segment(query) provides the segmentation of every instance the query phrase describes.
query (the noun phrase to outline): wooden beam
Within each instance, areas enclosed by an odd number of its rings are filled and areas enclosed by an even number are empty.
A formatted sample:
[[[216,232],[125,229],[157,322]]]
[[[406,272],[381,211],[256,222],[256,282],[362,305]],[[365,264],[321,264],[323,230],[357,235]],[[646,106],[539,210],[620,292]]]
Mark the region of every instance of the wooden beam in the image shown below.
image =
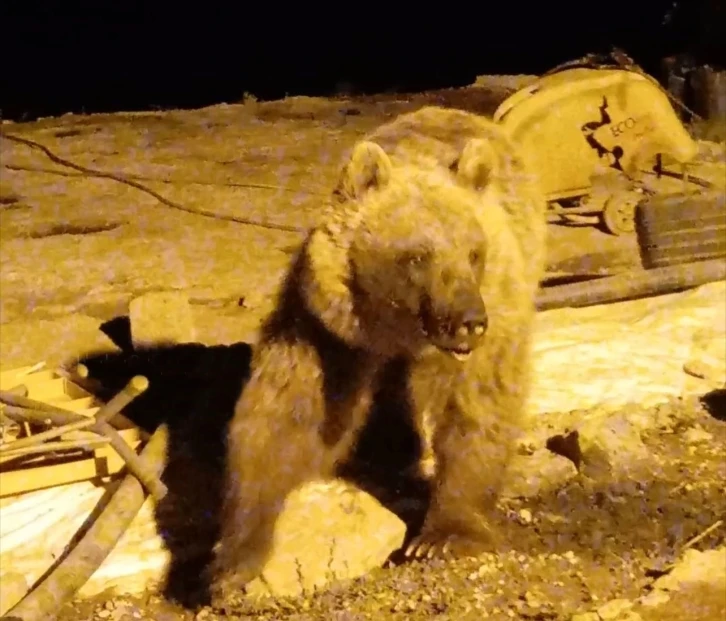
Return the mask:
[[[726,258],[709,260],[620,274],[595,280],[540,289],[537,299],[537,309],[541,311],[558,308],[581,307],[671,293],[726,279]]]

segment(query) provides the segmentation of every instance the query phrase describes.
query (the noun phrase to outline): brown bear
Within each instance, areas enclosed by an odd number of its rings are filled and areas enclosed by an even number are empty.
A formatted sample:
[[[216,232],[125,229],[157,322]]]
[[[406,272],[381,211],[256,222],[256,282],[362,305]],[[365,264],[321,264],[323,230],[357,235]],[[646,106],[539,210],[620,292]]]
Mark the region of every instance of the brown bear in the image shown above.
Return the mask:
[[[214,592],[220,595],[253,579],[265,563],[274,526],[289,491],[308,480],[334,476],[338,465],[348,456],[370,411],[377,383],[387,363],[403,358],[410,362],[406,386],[417,427],[436,458],[432,501],[421,533],[408,550],[415,555],[487,542],[489,531],[486,516],[494,503],[522,421],[529,382],[529,359],[535,294],[541,274],[545,245],[545,203],[531,170],[502,127],[485,118],[462,111],[429,107],[399,117],[357,143],[343,168],[333,204],[320,224],[309,233],[283,282],[275,308],[264,323],[253,355],[251,376],[240,397],[228,431],[226,494],[220,542],[213,568]]]

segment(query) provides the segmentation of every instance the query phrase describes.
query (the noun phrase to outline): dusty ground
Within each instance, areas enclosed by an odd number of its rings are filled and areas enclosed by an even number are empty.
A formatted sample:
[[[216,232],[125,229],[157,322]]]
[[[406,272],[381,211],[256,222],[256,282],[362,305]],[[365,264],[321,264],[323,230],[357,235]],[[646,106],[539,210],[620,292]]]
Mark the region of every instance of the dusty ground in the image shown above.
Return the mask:
[[[49,351],[45,338],[36,344],[28,320],[54,320],[65,328],[72,315],[75,329],[87,317],[104,320],[125,313],[130,299],[147,291],[176,289],[188,291],[194,303],[203,343],[249,339],[301,233],[270,230],[191,214],[158,202],[153,196],[113,180],[93,178],[51,161],[41,152],[3,139],[0,143],[3,169],[0,190],[0,255],[2,259],[0,313],[5,346],[1,363],[5,369],[24,357],[57,361],[77,343],[60,343]],[[358,137],[385,120],[426,103],[438,103],[486,113],[493,111],[508,91],[474,88],[411,96],[366,97],[352,102],[309,98],[153,114],[71,116],[3,126],[4,131],[41,142],[58,155],[83,166],[127,175],[182,207],[227,217],[246,217],[284,226],[307,227],[314,223],[336,175],[342,154]],[[621,269],[639,264],[633,238],[616,238],[592,228],[552,226],[550,268],[555,271],[586,272]],[[11,345],[23,340],[22,349]]]
[[[641,601],[652,589],[653,583],[682,553],[684,545],[726,515],[726,464],[722,456],[726,440],[726,423],[713,417],[694,399],[665,404],[649,412],[654,417],[670,417],[675,424],[645,435],[644,441],[661,468],[653,478],[619,485],[592,486],[576,479],[550,495],[507,507],[511,510],[529,509],[533,519],[528,525],[511,520],[502,526],[502,552],[474,559],[416,562],[384,569],[347,584],[338,584],[318,594],[258,604],[231,601],[225,609],[183,610],[155,596],[109,598],[102,596],[67,606],[59,618],[63,621],[107,619],[126,621],[133,619],[214,621],[226,619],[292,620],[435,619],[447,620],[506,619],[571,619],[575,614],[601,610],[593,619],[620,619],[713,621],[726,618],[726,581],[708,583],[720,570],[718,566],[707,568],[708,575],[697,576],[695,583],[663,598],[661,593]],[[711,550],[724,543],[723,524],[693,546],[694,550]],[[620,609],[620,613],[609,617],[607,612]]]
[[[250,340],[300,234],[251,226],[185,212],[115,180],[93,178],[53,162],[37,151],[2,139],[0,154],[0,368],[10,368],[44,359],[51,365],[88,351],[113,347],[98,330],[99,322],[127,313],[129,300],[147,291],[177,289],[190,294],[200,342],[214,344]],[[653,432],[645,441],[664,466],[656,478],[624,487],[594,490],[573,482],[551,497],[537,499],[527,507],[535,518],[531,525],[506,525],[502,555],[447,563],[418,563],[382,570],[365,579],[310,597],[253,608],[232,601],[228,610],[183,611],[150,595],[142,598],[120,597],[71,604],[59,617],[64,620],[193,619],[462,619],[497,618],[566,619],[619,598],[634,602],[654,579],[648,574],[670,562],[686,542],[726,515],[726,471],[722,457],[726,439],[726,425],[705,413],[696,401],[670,404],[675,412],[698,412],[699,424],[713,436],[706,442],[690,442],[683,429]],[[130,176],[179,206],[224,217],[250,217],[284,226],[305,227],[313,224],[334,179],[341,156],[359,136],[389,118],[429,102],[488,113],[508,92],[497,86],[407,96],[370,97],[344,101],[306,99],[154,114],[73,116],[2,126],[5,131],[41,142],[60,156],[81,165]],[[552,226],[549,253],[550,271],[576,273],[625,270],[639,266],[633,237],[614,238],[594,228]],[[632,608],[644,619],[718,619],[726,616],[726,593],[706,583],[672,596],[667,605]],[[705,551],[723,543],[723,526],[694,546]]]

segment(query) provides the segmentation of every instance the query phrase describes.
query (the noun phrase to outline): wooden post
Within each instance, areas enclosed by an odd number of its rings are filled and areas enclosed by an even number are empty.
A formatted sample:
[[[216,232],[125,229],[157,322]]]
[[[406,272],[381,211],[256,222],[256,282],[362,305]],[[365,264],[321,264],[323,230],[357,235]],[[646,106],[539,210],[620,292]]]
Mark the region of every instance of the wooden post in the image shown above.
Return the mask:
[[[697,68],[692,74],[691,79],[694,100],[693,105],[694,111],[704,119],[726,121],[726,71],[718,70],[706,65]]]
[[[671,96],[676,100],[687,107],[690,107],[689,94],[689,78],[690,68],[689,59],[681,55],[674,55],[662,59],[661,66],[661,83]],[[673,107],[675,112],[681,121],[688,122],[691,116],[682,106],[674,105]]]

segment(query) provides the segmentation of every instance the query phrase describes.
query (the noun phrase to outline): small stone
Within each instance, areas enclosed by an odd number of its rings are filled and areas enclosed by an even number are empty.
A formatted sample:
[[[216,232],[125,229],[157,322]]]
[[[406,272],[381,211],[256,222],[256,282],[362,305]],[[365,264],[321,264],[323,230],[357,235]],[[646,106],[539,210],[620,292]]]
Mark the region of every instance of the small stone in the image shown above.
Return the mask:
[[[683,435],[684,441],[690,444],[702,443],[711,441],[713,439],[713,435],[705,430],[699,427],[695,427],[686,430]]]
[[[524,593],[524,598],[527,605],[533,608],[538,608],[542,606],[541,596],[529,590]]]
[[[633,602],[626,599],[614,599],[601,606],[597,609],[597,613],[603,621],[609,621],[617,619],[626,611],[633,607]]]
[[[533,518],[531,510],[524,508],[526,509],[522,509],[518,512],[518,516],[521,524],[528,524],[532,523]]]
[[[665,604],[670,600],[670,596],[666,591],[659,589],[655,589],[650,593],[640,598],[639,603],[644,606],[649,607],[656,607]]]
[[[571,565],[575,565],[579,563],[579,559],[575,556],[574,552],[570,550],[568,550],[562,555]]]
[[[101,619],[106,619],[111,617],[112,611],[108,609],[103,609],[96,614],[97,617]]]
[[[583,613],[576,614],[571,617],[571,621],[600,621],[600,618],[597,612],[587,612]]]
[[[487,564],[483,564],[477,570],[476,574],[478,578],[482,578],[495,573],[496,569],[491,565]]]

